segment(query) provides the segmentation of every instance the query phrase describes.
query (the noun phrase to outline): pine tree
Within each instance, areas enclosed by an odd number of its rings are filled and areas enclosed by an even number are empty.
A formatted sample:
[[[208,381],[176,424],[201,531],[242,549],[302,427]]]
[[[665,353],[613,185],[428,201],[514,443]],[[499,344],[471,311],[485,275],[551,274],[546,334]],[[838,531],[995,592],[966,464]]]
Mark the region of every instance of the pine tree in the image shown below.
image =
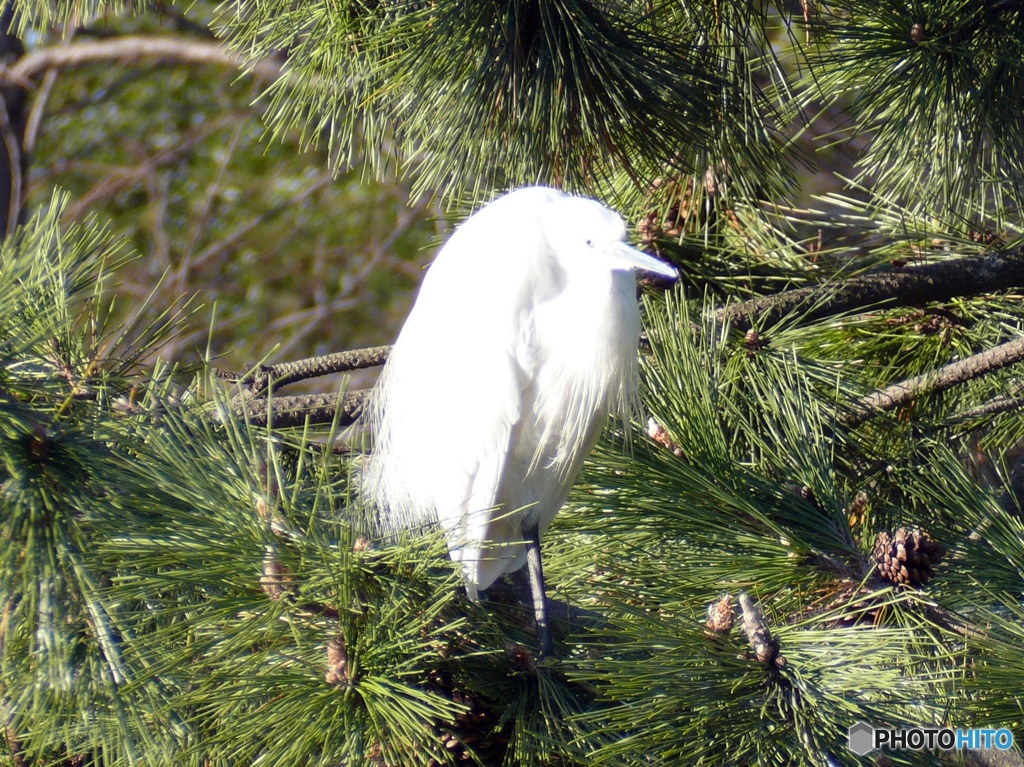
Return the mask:
[[[1018,363],[1024,356],[1020,203],[1024,176],[1024,8],[1010,0],[981,3],[842,0],[829,5],[561,0],[308,3],[239,0],[221,5],[212,29],[248,67],[282,56],[284,73],[264,94],[270,133],[324,146],[337,171],[364,160],[366,175],[398,173],[419,197],[441,200],[456,217],[502,189],[539,182],[602,198],[629,215],[641,244],[682,266],[680,286],[645,285],[642,381],[649,422],[609,430],[544,542],[548,579],[560,607],[554,658],[535,661],[532,619],[513,598],[469,603],[438,532],[375,541],[350,478],[358,458],[337,446],[361,399],[347,389],[294,398],[280,391],[310,374],[381,363],[382,350],[224,374],[210,358],[198,366],[152,361],[194,309],[155,292],[126,322],[111,297],[130,251],[97,219],[64,227],[68,195],[56,194],[3,242],[0,264],[0,704],[9,764],[565,765],[958,763],[958,752],[892,750],[860,758],[846,747],[849,726],[1001,728],[1024,740],[1024,414]],[[17,36],[113,14],[148,14],[146,3],[56,0],[14,3]],[[817,150],[825,167],[857,152],[843,191],[824,194],[811,210],[804,193]],[[970,754],[980,764],[1021,764],[1018,749]]]

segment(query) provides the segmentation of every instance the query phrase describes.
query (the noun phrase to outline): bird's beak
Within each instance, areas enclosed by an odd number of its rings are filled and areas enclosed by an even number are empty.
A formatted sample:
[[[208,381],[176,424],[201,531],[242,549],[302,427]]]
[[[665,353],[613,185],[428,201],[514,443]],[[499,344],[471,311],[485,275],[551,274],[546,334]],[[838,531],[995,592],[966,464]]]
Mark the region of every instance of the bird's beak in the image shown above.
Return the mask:
[[[678,272],[673,266],[666,264],[645,253],[630,247],[623,243],[616,243],[613,254],[616,260],[622,262],[625,266],[650,272],[672,279],[678,278]]]

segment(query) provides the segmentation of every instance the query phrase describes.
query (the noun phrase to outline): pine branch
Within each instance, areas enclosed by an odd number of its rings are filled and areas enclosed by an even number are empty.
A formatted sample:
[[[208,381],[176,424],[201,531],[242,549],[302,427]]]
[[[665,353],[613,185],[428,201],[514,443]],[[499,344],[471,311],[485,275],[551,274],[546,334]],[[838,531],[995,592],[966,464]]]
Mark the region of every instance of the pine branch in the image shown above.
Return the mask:
[[[957,414],[954,418],[955,421],[967,421],[988,416],[996,415],[1024,407],[1024,396],[1000,396],[980,405]]]
[[[338,427],[345,427],[354,423],[360,415],[368,392],[364,389],[345,394],[341,399],[332,394],[316,394],[282,397],[276,397],[270,400],[268,414],[268,400],[264,398],[239,400],[233,402],[234,411],[237,415],[246,417],[251,424],[257,426],[268,426],[268,418],[271,425],[276,428],[296,427],[308,422],[314,424],[333,423],[339,406],[342,412],[338,418]]]
[[[333,423],[340,404],[339,428],[351,425],[359,418],[369,390],[350,391],[341,398],[334,394],[313,394],[294,396],[276,396],[268,398],[260,395],[266,393],[272,381],[275,390],[291,383],[334,373],[383,365],[392,347],[380,346],[359,349],[269,366],[259,366],[241,374],[214,368],[212,372],[216,378],[237,384],[243,388],[243,393],[233,398],[231,404],[232,412],[255,426],[283,428],[301,426],[306,423],[317,424]],[[116,406],[117,410],[126,414],[140,414],[143,410],[126,399],[118,399]],[[154,412],[159,413],[180,403],[176,400],[160,403]],[[92,400],[96,397],[95,393],[85,392],[75,398]]]
[[[847,413],[840,415],[841,422],[852,428],[860,425],[884,412],[906,405],[919,396],[944,390],[1024,360],[1024,338],[1019,338],[938,369],[891,385],[859,400]]]
[[[239,383],[254,394],[265,392],[272,383],[275,390],[296,382],[335,373],[384,365],[391,346],[378,346],[342,352],[267,366],[261,365],[240,374],[219,370],[214,370],[214,375],[224,380]]]
[[[728,306],[717,311],[717,319],[744,330],[756,325],[760,330],[773,326],[790,314],[806,308],[803,318],[809,321],[883,303],[889,306],[911,306],[1024,286],[1024,247],[1019,246],[1008,250],[858,276],[833,284],[795,289]]]
[[[925,605],[925,616],[931,621],[942,628],[966,639],[979,638],[985,638],[985,633],[981,628],[953,612],[936,605]]]
[[[314,394],[271,398],[268,411],[268,398],[255,396],[265,393],[271,385],[277,390],[289,384],[334,373],[383,365],[391,348],[389,345],[359,349],[268,366],[262,365],[240,374],[214,369],[216,378],[237,383],[245,389],[245,393],[234,399],[232,404],[235,414],[246,417],[252,425],[284,428],[300,426],[306,423],[321,424],[334,422],[339,404],[342,408],[338,423],[339,427],[351,426],[360,416],[368,391],[360,390],[348,393],[340,401],[334,394]]]

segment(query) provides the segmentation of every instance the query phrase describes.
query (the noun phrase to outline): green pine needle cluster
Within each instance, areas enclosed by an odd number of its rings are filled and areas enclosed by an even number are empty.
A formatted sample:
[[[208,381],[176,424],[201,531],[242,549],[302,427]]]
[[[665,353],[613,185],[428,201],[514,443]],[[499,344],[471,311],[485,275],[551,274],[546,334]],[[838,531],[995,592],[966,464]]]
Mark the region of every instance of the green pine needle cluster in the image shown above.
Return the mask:
[[[742,182],[777,191],[790,179],[766,94],[744,87],[767,64],[749,57],[748,50],[767,39],[762,19],[751,25],[752,11],[740,11],[739,19],[711,10],[660,8],[655,11],[625,3],[493,1],[489,2],[310,4],[279,2],[222,6],[223,32],[235,50],[254,60],[287,49],[286,76],[268,92],[270,128],[277,136],[298,128],[307,144],[326,142],[339,166],[365,155],[378,173],[392,160],[413,173],[414,188],[422,193],[442,190],[452,200],[480,201],[493,190],[534,183],[555,184],[569,189],[626,193],[669,172],[703,172],[711,156],[731,162]]]
[[[874,140],[860,162],[860,179],[869,180],[903,199],[976,214],[992,208],[1019,211],[1024,155],[1019,111],[1022,97],[1019,85],[1023,21],[1014,2],[968,4],[955,0],[934,2],[880,3],[845,0],[830,4],[813,30],[821,89],[831,99],[851,97],[851,116],[860,130],[872,131]]]

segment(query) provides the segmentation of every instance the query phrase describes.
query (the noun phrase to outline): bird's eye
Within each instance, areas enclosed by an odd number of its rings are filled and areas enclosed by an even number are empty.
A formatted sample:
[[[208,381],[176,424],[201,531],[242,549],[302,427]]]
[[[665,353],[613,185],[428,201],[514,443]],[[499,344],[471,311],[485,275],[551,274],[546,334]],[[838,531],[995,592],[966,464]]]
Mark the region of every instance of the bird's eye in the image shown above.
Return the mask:
[[[585,242],[588,247],[593,247],[594,243],[592,239],[587,239]]]

